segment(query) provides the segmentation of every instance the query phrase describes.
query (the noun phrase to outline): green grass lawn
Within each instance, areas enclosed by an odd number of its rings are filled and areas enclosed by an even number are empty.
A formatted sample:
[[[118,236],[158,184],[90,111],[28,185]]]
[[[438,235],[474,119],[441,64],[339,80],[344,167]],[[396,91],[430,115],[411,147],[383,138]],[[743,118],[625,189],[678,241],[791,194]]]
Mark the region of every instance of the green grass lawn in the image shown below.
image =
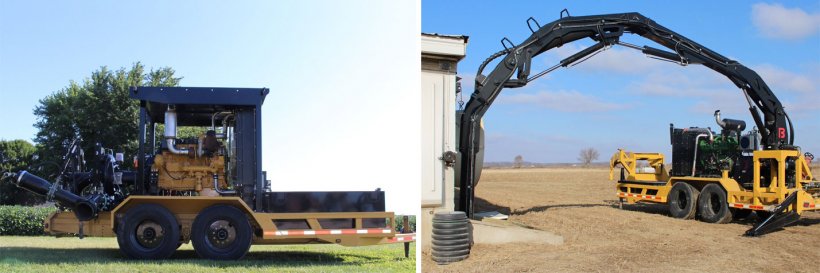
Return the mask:
[[[199,259],[190,244],[182,245],[169,260],[153,261],[128,260],[119,251],[115,238],[65,238],[22,236],[0,236],[0,272],[196,272],[316,272],[415,272],[415,243],[410,246],[410,258],[404,258],[403,244],[395,244],[360,247],[346,247],[334,245],[289,245],[285,246],[263,245],[252,246],[249,253],[240,261],[215,261]]]

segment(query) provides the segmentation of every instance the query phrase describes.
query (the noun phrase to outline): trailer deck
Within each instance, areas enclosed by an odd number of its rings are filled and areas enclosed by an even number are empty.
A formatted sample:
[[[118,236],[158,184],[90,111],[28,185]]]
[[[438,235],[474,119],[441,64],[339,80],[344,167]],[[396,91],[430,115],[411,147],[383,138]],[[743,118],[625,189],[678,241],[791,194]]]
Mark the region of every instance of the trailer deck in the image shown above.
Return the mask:
[[[131,196],[110,212],[100,212],[99,217],[89,221],[79,221],[73,212],[57,211],[48,216],[45,222],[46,232],[52,235],[61,236],[69,235],[99,237],[116,237],[115,227],[119,212],[139,204],[148,203],[159,204],[169,209],[175,216],[181,227],[181,243],[189,243],[191,234],[191,225],[200,210],[218,204],[224,204],[240,208],[248,215],[254,230],[253,244],[303,244],[312,243],[335,244],[346,246],[360,246],[393,243],[407,243],[415,241],[415,234],[398,234],[389,223],[394,223],[395,217],[393,212],[325,212],[277,213],[253,212],[239,197],[162,196]]]

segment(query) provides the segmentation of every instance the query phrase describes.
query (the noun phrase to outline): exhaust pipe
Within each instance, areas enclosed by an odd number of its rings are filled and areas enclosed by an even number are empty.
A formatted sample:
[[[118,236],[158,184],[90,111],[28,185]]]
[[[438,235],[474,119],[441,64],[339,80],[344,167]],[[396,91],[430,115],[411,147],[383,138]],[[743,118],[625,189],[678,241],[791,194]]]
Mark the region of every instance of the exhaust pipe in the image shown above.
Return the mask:
[[[53,198],[60,204],[66,207],[70,207],[79,221],[87,221],[96,218],[98,213],[98,209],[96,205],[84,198],[62,189],[55,189],[53,191]],[[52,188],[52,184],[46,180],[35,175],[29,173],[25,171],[21,171],[17,176],[14,182],[16,186],[27,190],[39,195],[48,196]]]
[[[176,138],[177,124],[177,116],[175,110],[169,106],[169,107],[165,113],[164,124],[165,128],[164,133],[164,137],[166,141],[168,151],[174,154],[189,154],[189,150],[185,149],[177,149],[174,144],[174,139]]]

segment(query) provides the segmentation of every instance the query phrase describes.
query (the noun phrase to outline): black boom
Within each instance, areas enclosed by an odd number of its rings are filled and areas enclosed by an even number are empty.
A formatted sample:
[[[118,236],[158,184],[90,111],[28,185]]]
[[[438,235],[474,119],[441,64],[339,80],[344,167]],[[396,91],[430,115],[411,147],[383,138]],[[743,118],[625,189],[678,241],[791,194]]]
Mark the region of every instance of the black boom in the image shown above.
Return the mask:
[[[532,17],[526,21],[532,32],[531,36],[518,45],[513,45],[506,37],[502,41],[505,49],[493,54],[481,64],[476,76],[475,90],[465,107],[460,120],[459,151],[462,156],[461,167],[459,173],[461,186],[458,210],[465,211],[471,218],[474,195],[476,156],[479,150],[478,123],[484,114],[503,89],[522,87],[534,80],[558,68],[567,66],[586,59],[610,46],[619,45],[639,50],[651,57],[678,63],[682,65],[701,64],[725,76],[741,89],[749,104],[749,109],[762,137],[764,149],[791,149],[794,141],[793,127],[782,105],[760,76],[754,71],[656,23],[652,20],[638,13],[583,16],[575,17],[565,16],[541,27]],[[587,37],[598,43],[569,57],[545,71],[530,76],[530,71],[532,58],[546,51]],[[672,52],[647,46],[640,46],[618,41],[625,32],[644,37],[672,50]],[[482,72],[490,62],[503,57],[494,69],[486,76]]]

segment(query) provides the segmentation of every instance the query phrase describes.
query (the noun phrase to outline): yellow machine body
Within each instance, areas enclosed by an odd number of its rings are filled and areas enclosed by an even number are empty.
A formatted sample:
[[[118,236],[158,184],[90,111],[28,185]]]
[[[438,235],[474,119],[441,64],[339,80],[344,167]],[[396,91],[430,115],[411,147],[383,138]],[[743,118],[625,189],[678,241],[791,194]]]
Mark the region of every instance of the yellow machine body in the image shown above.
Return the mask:
[[[195,144],[188,145],[177,145],[193,152],[189,154],[175,154],[168,151],[164,151],[160,154],[156,155],[152,167],[152,171],[157,173],[158,188],[166,191],[195,192],[201,196],[220,196],[214,189],[214,175],[221,190],[229,187],[225,175],[225,159],[223,155],[203,156],[196,155],[197,148]]]
[[[775,150],[753,151],[753,164],[754,178],[750,189],[742,187],[740,183],[728,175],[728,171],[723,171],[722,177],[710,177],[670,176],[665,164],[663,155],[659,153],[632,153],[619,149],[612,157],[610,161],[610,180],[614,179],[615,168],[621,168],[622,176],[616,185],[616,194],[619,199],[630,204],[638,202],[667,203],[668,195],[674,183],[683,182],[687,183],[700,190],[706,185],[712,183],[718,184],[726,191],[728,207],[733,209],[765,211],[771,211],[789,195],[797,193],[797,202],[786,211],[794,211],[799,214],[807,210],[820,210],[820,192],[814,177],[804,156],[795,150]],[[794,159],[795,183],[790,187],[786,182],[786,163],[788,159]],[[764,160],[776,161],[778,168],[772,168],[769,173],[761,173],[761,163]],[[761,186],[761,176],[769,176],[772,182],[766,187]],[[642,171],[639,165],[644,165],[653,170],[650,172]]]

